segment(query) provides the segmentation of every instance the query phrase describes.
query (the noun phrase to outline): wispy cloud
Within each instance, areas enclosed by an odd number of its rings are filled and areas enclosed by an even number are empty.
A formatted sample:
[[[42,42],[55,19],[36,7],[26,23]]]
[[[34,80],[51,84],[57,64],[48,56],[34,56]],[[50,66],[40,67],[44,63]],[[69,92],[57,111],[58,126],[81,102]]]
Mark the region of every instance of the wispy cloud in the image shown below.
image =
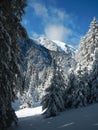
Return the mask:
[[[27,19],[25,19],[22,21],[23,25],[25,25],[26,26],[29,22]]]
[[[33,31],[32,32],[32,36],[35,40],[36,39],[40,37],[45,37],[45,35],[43,34],[39,34]]]
[[[51,39],[54,39],[63,41],[67,42],[69,37],[70,37],[70,42],[77,43],[75,42],[79,41],[79,36],[78,38],[75,34],[76,32],[74,31],[76,26],[74,23],[74,16],[73,18],[72,14],[67,13],[65,10],[61,9],[59,9],[55,7],[49,5],[48,8],[46,5],[35,0],[34,1],[30,3],[30,7],[34,10],[32,12],[36,17],[40,18],[40,25],[43,25],[43,30],[41,34],[41,35],[45,35],[47,37]],[[34,32],[33,37],[37,37],[39,36],[39,32]],[[74,38],[72,36],[73,34]]]
[[[33,6],[31,7],[33,8],[36,15],[36,16],[41,17],[42,17],[42,22],[45,22],[45,24],[49,24],[52,23],[50,24],[64,23],[64,21],[66,25],[66,23],[69,24],[73,24],[72,21],[70,14],[69,14],[63,10],[58,9],[54,7],[50,6],[47,8],[46,7],[46,6],[41,3],[35,2],[34,2],[29,6]]]
[[[47,8],[43,5],[39,3],[35,2],[32,4],[32,6],[36,14],[37,15],[42,17],[43,18],[48,18],[48,12]]]

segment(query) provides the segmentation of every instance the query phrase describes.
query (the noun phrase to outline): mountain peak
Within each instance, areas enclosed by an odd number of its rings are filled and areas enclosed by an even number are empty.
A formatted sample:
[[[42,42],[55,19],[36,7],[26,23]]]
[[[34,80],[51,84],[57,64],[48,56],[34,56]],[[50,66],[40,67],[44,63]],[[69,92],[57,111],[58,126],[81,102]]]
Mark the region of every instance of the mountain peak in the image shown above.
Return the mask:
[[[54,51],[60,52],[64,54],[65,54],[73,53],[73,55],[76,50],[75,48],[70,45],[67,44],[63,42],[56,40],[51,40],[45,37],[40,37],[38,40],[40,44],[49,50]]]

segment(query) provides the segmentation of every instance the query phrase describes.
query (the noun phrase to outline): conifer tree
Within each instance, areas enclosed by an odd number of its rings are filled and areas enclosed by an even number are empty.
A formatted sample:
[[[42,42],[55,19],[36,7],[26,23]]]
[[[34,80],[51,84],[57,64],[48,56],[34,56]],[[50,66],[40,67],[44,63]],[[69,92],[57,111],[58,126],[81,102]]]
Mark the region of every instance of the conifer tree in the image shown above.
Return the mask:
[[[43,96],[42,101],[42,109],[45,110],[44,115],[45,113],[45,117],[48,117],[55,116],[59,113],[57,112],[63,111],[65,107],[64,104],[65,103],[64,100],[64,95],[66,84],[65,84],[63,75],[61,71],[59,71],[61,70],[57,68],[56,70],[56,67],[53,71],[53,76],[51,80],[51,84],[47,87],[45,91],[47,93]]]
[[[95,17],[94,16],[93,20],[90,25],[90,28],[87,33],[81,40],[80,47],[79,45],[79,50],[77,54],[77,61],[80,62],[78,63],[82,65],[82,67],[88,66],[90,62],[90,65],[93,60],[93,56],[95,48],[98,47],[98,23]],[[85,62],[85,66],[84,64]]]
[[[98,91],[97,80],[98,70],[96,66],[98,66],[98,59],[97,55],[98,47],[98,22],[94,16],[93,20],[90,25],[90,28],[87,33],[82,39],[80,44],[78,53],[77,54],[77,62],[76,69],[74,71],[75,78],[74,83],[75,89],[74,102],[73,107],[75,103],[76,105],[77,103],[76,107],[81,106],[88,104],[86,103],[90,103],[98,101]]]
[[[21,58],[21,54],[20,52],[17,44],[19,40],[19,36],[22,37],[26,36],[26,34],[25,29],[21,26],[20,21],[23,13],[22,13],[25,6],[25,2],[27,1],[19,0],[2,0],[4,1],[0,1],[0,130],[5,129],[3,128],[9,127],[12,123],[13,122],[17,123],[17,118],[11,104],[16,98],[17,94],[20,90],[22,85],[22,76],[23,78],[22,71]]]

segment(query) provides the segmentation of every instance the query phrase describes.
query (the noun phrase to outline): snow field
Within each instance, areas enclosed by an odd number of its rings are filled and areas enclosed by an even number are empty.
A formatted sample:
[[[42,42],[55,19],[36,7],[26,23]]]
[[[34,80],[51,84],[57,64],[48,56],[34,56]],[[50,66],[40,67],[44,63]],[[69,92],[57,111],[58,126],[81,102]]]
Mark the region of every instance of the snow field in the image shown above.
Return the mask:
[[[98,130],[98,104],[94,104],[89,106],[76,109],[74,109],[66,110],[66,111],[59,114],[58,116],[44,119],[42,115],[42,107],[31,108],[27,108],[20,110],[16,111],[16,113],[19,119],[19,124],[18,126],[14,126],[7,130]]]

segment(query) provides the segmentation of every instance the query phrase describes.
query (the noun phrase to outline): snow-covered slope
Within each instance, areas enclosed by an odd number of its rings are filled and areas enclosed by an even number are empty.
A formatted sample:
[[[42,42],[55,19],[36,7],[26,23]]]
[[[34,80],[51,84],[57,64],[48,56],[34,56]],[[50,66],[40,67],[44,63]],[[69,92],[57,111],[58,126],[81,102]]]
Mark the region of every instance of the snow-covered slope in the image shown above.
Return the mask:
[[[65,43],[60,41],[54,40],[50,40],[44,37],[40,37],[38,40],[40,43],[42,45],[48,49],[53,51],[57,51],[63,54],[74,54],[75,50],[75,48],[70,45],[68,45]]]
[[[50,78],[53,72],[53,70],[55,67],[59,67],[63,72],[65,76],[66,74],[73,64],[75,64],[74,58],[73,57],[74,51],[73,47],[71,47],[66,44],[62,42],[57,42],[59,41],[54,42],[48,39],[44,40],[44,38],[40,38],[40,40],[28,39],[26,39],[22,40],[21,46],[20,46],[22,50],[24,53],[25,60],[26,60],[24,64],[26,65],[25,78],[25,84],[24,82],[25,91],[26,91],[23,97],[23,102],[29,102],[31,101],[33,95],[33,102],[39,102],[40,98],[41,99],[45,89],[47,85],[45,83],[50,84],[51,80],[51,78]],[[47,43],[47,46],[49,42],[49,47],[45,46]],[[54,47],[56,49],[51,49]],[[54,66],[54,62],[55,60],[55,64]],[[28,96],[30,99],[27,98]],[[27,99],[27,101],[25,100]],[[26,99],[25,98],[26,96]]]
[[[70,45],[60,41],[54,40],[49,40],[48,38],[44,37],[40,37],[37,41],[37,42],[52,52],[53,53],[51,53],[53,58],[55,59],[57,63],[62,64],[59,66],[62,66],[63,70],[65,67],[65,70],[69,70],[69,68],[75,66],[76,63],[74,57],[76,50],[73,46]]]
[[[16,111],[16,116],[17,114],[18,118],[23,118],[35,116],[42,114],[42,107],[40,105],[39,107],[31,108],[27,108]]]
[[[42,108],[40,107],[29,109],[26,108],[22,110],[16,111],[16,113],[19,118],[19,125],[17,126],[12,126],[14,127],[7,129],[10,130],[98,130],[98,104],[95,104],[87,107],[83,107],[78,109],[73,109],[60,113],[57,117],[46,119],[43,118],[42,113]]]

